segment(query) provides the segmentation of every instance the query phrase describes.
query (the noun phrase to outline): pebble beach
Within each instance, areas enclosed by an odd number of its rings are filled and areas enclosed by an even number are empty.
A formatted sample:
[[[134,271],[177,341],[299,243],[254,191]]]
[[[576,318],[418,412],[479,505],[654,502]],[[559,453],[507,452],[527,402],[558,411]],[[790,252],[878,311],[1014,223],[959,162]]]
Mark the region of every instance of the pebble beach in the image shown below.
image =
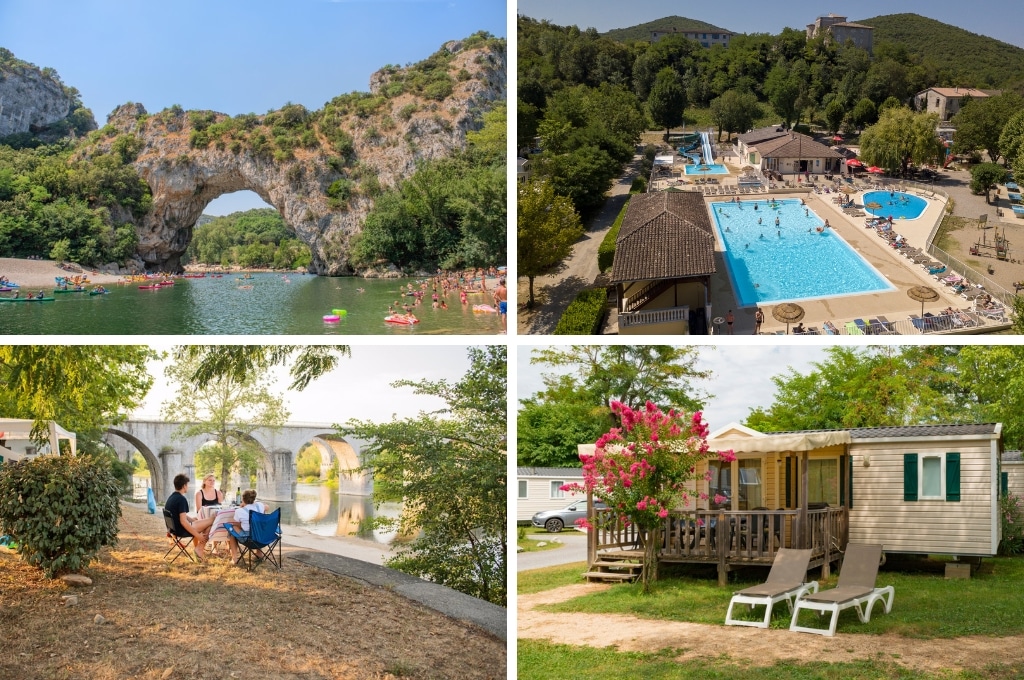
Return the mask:
[[[57,262],[48,260],[32,260],[12,258],[0,258],[0,274],[23,289],[52,289],[56,284],[56,277],[75,275],[76,273],[60,269]],[[97,273],[84,268],[81,273],[87,275],[91,284],[114,284],[121,280],[119,276]]]

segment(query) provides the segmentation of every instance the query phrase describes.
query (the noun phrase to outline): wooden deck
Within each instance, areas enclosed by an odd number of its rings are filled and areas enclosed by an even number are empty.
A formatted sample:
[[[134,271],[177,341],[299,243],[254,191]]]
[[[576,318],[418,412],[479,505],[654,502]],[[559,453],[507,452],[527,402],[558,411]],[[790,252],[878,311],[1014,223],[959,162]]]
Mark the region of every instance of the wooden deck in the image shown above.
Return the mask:
[[[848,539],[848,515],[845,507],[808,510],[778,510],[732,511],[710,510],[670,513],[660,530],[659,563],[696,563],[717,565],[720,584],[726,584],[728,571],[738,566],[772,565],[779,547],[812,548],[810,568],[823,567],[823,578],[828,576],[831,563],[839,559]],[[608,567],[610,562],[642,562],[643,548],[646,537],[640,535],[635,526],[623,524],[611,509],[594,510],[593,528],[588,534],[588,578],[598,578],[603,570],[621,573],[624,569]]]

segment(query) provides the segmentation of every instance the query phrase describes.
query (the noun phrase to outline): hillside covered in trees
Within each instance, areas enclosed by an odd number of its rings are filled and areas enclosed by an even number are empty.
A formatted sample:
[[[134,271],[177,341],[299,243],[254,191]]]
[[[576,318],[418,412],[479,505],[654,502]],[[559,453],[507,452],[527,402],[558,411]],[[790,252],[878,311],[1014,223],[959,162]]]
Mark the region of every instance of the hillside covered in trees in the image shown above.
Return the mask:
[[[238,265],[244,268],[270,268],[287,269],[304,268],[309,264],[310,256],[308,247],[296,238],[279,213],[270,207],[233,213],[222,217],[203,216],[197,224],[192,239],[186,252],[189,262],[208,265]]]
[[[703,31],[714,33],[733,32],[702,21],[673,15],[627,28],[615,29],[604,32],[602,36],[621,42],[640,41],[649,41],[651,30]]]

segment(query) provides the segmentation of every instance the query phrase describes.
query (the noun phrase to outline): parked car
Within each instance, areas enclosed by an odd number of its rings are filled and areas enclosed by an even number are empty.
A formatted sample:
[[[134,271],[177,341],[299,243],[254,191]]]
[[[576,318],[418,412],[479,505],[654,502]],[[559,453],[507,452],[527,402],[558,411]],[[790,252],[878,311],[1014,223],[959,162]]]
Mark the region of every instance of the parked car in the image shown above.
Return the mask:
[[[564,508],[556,510],[549,510],[536,513],[532,518],[531,522],[533,526],[543,528],[552,533],[557,533],[567,526],[574,527],[577,520],[587,518],[587,500],[581,499]],[[603,501],[595,500],[594,505],[595,509],[603,509],[608,507]]]

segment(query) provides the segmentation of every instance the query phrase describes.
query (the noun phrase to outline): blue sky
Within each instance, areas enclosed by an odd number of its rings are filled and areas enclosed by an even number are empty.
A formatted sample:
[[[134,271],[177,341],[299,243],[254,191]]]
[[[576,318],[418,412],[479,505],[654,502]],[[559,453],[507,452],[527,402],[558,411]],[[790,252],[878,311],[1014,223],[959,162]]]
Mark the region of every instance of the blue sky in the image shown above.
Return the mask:
[[[676,0],[632,0],[626,3],[619,0],[517,0],[517,12],[536,19],[546,19],[558,25],[576,25],[582,28],[593,27],[602,32],[616,28],[625,28],[668,16],[680,16],[704,21],[733,32],[746,33],[779,33],[784,27],[803,28],[819,16],[833,13],[847,16],[852,21],[888,14],[915,13],[1024,48],[1024,33],[1019,15],[1020,3],[1007,0],[931,0],[927,2],[900,0],[861,0],[855,3],[822,4],[819,0],[789,0],[774,2],[740,0],[733,2],[680,2]]]
[[[340,93],[368,90],[370,74],[387,64],[405,65],[426,58],[448,40],[463,38],[481,29],[501,37],[507,37],[507,6],[503,0],[180,0],[169,2],[141,0],[0,0],[0,44],[25,61],[56,69],[64,83],[77,88],[101,127],[114,107],[129,101],[140,102],[152,113],[177,103],[187,109],[209,109],[233,115],[251,112],[261,114],[293,101],[315,110]],[[264,205],[253,192],[240,192],[212,202],[207,213],[220,214]]]
[[[738,345],[743,339],[722,337],[718,347],[704,346],[699,347],[699,369],[712,371],[710,381],[696,381],[695,385],[715,395],[705,403],[704,417],[712,432],[732,422],[741,422],[748,416],[751,408],[769,406],[774,400],[775,387],[771,380],[773,376],[786,373],[791,366],[803,375],[813,369],[812,363],[825,360],[824,346],[809,346],[804,344]],[[544,389],[541,374],[554,372],[537,365],[531,365],[529,361],[533,347],[519,346],[517,358],[517,399],[522,399]]]

